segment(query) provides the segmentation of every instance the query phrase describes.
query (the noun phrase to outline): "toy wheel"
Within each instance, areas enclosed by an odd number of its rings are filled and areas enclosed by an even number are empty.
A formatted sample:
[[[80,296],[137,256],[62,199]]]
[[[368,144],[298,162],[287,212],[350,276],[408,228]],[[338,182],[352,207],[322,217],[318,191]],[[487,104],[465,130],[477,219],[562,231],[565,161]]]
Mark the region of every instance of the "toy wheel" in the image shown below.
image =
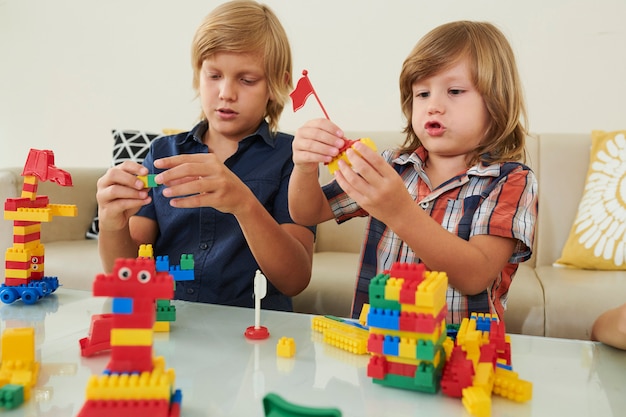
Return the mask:
[[[26,289],[22,294],[22,299],[25,304],[30,305],[31,305],[37,302],[39,298],[39,296],[36,290],[32,289]]]
[[[17,295],[18,295],[16,291],[10,288],[5,288],[1,290],[0,291],[0,299],[3,303],[8,304],[12,303],[13,302],[17,299]]]

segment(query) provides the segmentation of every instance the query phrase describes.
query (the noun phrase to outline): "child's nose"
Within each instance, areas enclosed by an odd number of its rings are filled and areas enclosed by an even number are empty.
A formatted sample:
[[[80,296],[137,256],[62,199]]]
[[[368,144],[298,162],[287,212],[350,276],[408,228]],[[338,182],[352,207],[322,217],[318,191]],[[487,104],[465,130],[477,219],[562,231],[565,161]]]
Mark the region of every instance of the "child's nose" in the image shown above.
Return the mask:
[[[436,95],[431,94],[429,98],[428,105],[427,109],[429,114],[433,114],[442,113],[444,112],[444,107],[442,99],[440,98]]]
[[[220,93],[219,95],[220,99],[230,101],[234,100],[236,96],[235,87],[233,82],[226,79],[224,80],[223,80],[220,86]]]

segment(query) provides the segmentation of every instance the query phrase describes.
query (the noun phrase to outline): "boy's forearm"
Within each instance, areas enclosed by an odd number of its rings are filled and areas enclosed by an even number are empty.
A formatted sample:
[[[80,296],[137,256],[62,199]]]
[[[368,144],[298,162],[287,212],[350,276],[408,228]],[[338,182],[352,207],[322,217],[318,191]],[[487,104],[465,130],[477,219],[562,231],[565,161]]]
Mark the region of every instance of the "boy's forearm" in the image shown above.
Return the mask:
[[[289,186],[289,209],[291,217],[296,223],[311,226],[316,225],[333,217],[327,200],[320,186],[316,175],[302,173],[294,169],[291,176]]]
[[[311,274],[313,242],[313,233],[303,226],[292,224],[279,225],[266,209],[255,199],[246,210],[239,212],[236,216],[250,249],[266,278],[280,291],[286,295],[293,296],[299,293],[308,285]]]
[[[98,248],[104,272],[108,273],[112,271],[115,260],[119,258],[136,258],[137,256],[138,247],[131,237],[128,226],[126,228],[119,231],[100,231],[98,238]]]

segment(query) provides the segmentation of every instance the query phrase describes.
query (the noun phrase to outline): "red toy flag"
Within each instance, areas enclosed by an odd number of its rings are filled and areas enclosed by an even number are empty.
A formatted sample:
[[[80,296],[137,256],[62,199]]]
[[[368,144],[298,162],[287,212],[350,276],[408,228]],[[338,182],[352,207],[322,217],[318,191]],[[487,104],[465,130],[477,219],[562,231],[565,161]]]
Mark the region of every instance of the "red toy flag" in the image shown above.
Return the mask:
[[[296,112],[304,106],[306,101],[310,95],[314,93],[313,87],[308,78],[306,69],[302,71],[303,75],[297,83],[296,87],[290,95],[293,105],[293,111]]]
[[[329,119],[328,115],[325,109],[315,91],[307,75],[308,71],[303,69],[302,76],[298,82],[295,89],[290,94],[293,104],[293,111],[295,112],[304,106],[306,101],[311,94],[314,95],[324,114],[327,119]]]

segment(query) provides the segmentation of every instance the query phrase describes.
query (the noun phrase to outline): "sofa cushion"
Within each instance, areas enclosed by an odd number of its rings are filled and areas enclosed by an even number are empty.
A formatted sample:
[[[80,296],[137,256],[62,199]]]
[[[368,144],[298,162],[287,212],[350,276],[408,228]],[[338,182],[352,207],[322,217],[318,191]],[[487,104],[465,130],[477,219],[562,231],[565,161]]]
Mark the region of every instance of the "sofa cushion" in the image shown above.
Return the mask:
[[[142,163],[149,150],[150,145],[153,140],[165,135],[166,134],[137,130],[117,130],[113,129],[112,133],[114,141],[111,166],[115,166],[122,163],[127,160],[131,160],[138,163]],[[99,230],[98,217],[96,213],[86,233],[87,239],[97,239]]]
[[[520,264],[509,289],[504,317],[505,324],[507,333],[525,334],[539,336],[543,336],[545,324],[544,295],[543,288],[535,272],[534,267],[526,263]]]
[[[626,301],[626,271],[608,271],[575,269],[571,268],[546,266],[538,266],[535,271],[543,287],[545,300],[545,336],[564,338],[589,340],[593,322],[602,312],[622,304]]]
[[[591,151],[583,195],[578,206],[578,210],[560,258],[556,262],[561,264],[578,268],[609,270],[626,270],[626,163],[626,131],[609,132],[593,131],[592,136]]]

